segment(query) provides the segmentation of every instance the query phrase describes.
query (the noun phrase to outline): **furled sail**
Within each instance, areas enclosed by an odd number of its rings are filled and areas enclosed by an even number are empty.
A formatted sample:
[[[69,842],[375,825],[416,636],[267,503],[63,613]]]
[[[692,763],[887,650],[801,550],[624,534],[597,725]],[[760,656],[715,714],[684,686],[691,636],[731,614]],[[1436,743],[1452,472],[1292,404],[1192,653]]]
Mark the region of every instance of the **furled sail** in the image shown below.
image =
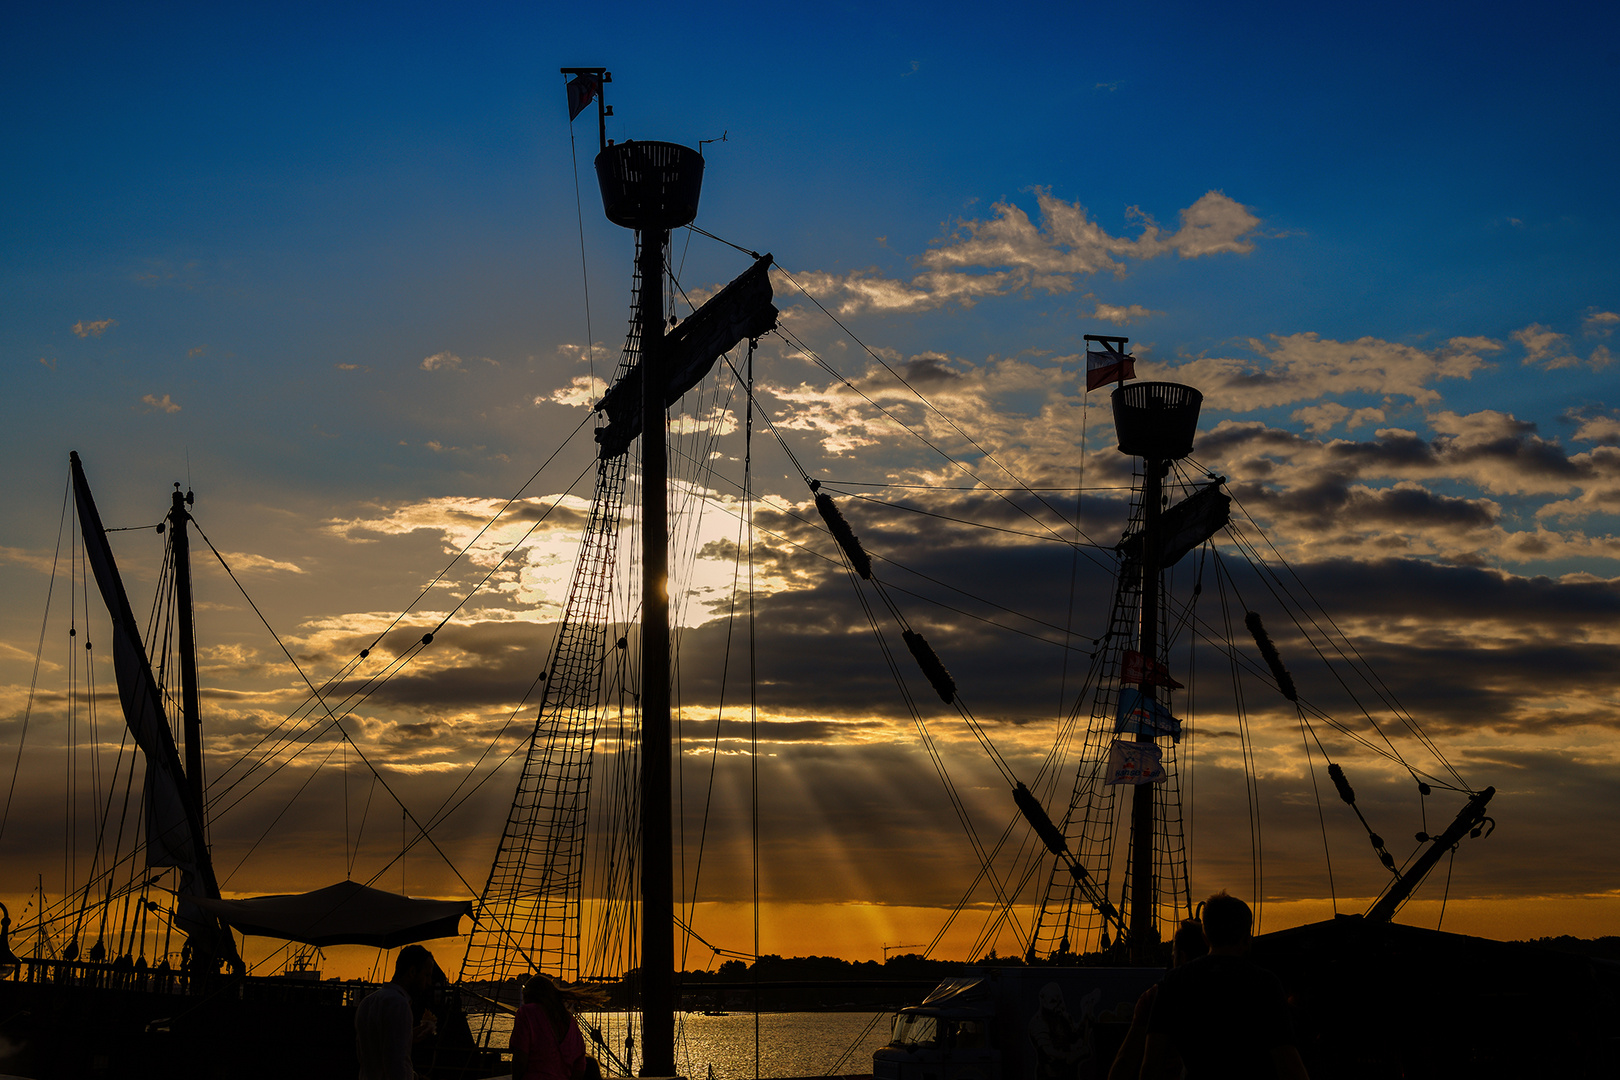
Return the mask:
[[[719,356],[743,340],[757,338],[775,328],[778,312],[772,303],[773,295],[768,273],[773,257],[767,253],[688,317],[662,340],[661,362],[666,375],[665,406],[671,405],[706,376]],[[608,424],[596,432],[602,459],[622,455],[641,430],[641,366],[637,362],[606,393],[596,408],[608,418]]]
[[[203,848],[200,808],[192,808],[177,749],[126,593],[76,451],[71,454],[72,477],[86,555],[110,615],[113,636],[112,649],[117,683],[127,725],[145,756],[146,776],[144,787],[147,863],[154,867],[178,867],[195,871]]]
[[[192,795],[141,637],[78,454],[70,453],[75,500],[80,519],[86,557],[108,610],[112,627],[115,674],[126,722],[147,762],[143,791],[147,863],[153,867],[174,867],[180,870],[178,923],[198,947],[199,955],[223,961],[236,971],[243,966],[229,931],[196,904],[199,899],[220,897],[205,837],[203,811]]]

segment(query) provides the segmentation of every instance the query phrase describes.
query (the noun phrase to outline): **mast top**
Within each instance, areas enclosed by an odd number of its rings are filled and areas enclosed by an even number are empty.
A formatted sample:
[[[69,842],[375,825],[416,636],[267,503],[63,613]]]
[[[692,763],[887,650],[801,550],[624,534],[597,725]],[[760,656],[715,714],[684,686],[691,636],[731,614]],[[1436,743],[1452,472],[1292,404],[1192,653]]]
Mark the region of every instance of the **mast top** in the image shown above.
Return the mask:
[[[607,218],[617,225],[639,231],[675,229],[691,223],[696,218],[705,163],[699,151],[669,142],[627,140],[604,148],[594,161]]]
[[[1171,382],[1131,382],[1113,390],[1112,399],[1119,449],[1122,453],[1162,461],[1179,460],[1192,452],[1203,395],[1193,387]]]

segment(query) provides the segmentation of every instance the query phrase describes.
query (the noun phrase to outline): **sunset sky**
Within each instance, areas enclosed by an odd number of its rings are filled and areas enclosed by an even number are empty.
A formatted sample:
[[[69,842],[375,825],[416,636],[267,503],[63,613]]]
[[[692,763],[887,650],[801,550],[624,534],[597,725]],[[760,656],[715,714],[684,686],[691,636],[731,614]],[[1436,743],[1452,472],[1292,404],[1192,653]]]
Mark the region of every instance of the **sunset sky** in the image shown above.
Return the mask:
[[[1455,930],[1504,937],[1620,933],[1620,273],[1620,15],[1597,4],[1556,4],[1513,14],[1401,3],[1309,12],[1295,5],[970,6],[758,5],[37,5],[8,12],[0,38],[4,211],[0,215],[0,504],[0,768],[14,765],[57,548],[69,450],[79,451],[109,527],[155,524],[177,479],[196,491],[195,518],[312,679],[326,678],[406,612],[374,664],[434,627],[491,573],[418,659],[354,711],[353,736],[414,814],[428,818],[457,785],[485,783],[434,835],[465,882],[482,885],[516,775],[486,775],[534,715],[524,699],[544,666],[590,490],[590,403],[617,362],[628,314],[632,235],[604,220],[593,174],[594,110],[569,127],[559,66],[610,67],[608,137],[706,142],[701,228],[775,259],[783,328],[755,356],[759,405],[806,471],[832,488],[903,612],[935,645],[1000,752],[1033,777],[1109,614],[1108,552],[1071,546],[1076,487],[1084,531],[1107,545],[1118,538],[1130,461],[1116,452],[1106,393],[1084,394],[1083,334],[1128,335],[1142,376],[1192,383],[1206,394],[1196,464],[1227,477],[1239,502],[1471,787],[1496,786],[1494,835],[1465,842],[1402,918]],[[977,866],[798,472],[755,416],[764,952],[880,958],[884,944],[929,942]],[[671,411],[682,452],[703,461],[678,487],[681,634],[685,822],[696,832],[714,761],[713,804],[694,929],[722,949],[750,949],[745,629],[727,630],[741,501],[743,398],[725,370]],[[349,753],[311,775],[328,742],[214,822],[216,856],[231,895],[297,891],[352,877],[420,895],[469,895],[443,859],[419,845],[398,865],[403,817]],[[196,571],[213,781],[305,698],[302,681],[204,547]],[[1265,929],[1332,913],[1315,798],[1293,715],[1254,678],[1245,685],[1260,779]],[[16,917],[37,877],[62,892],[68,638],[63,557],[17,786],[0,841],[0,892]],[[1252,892],[1249,829],[1226,663],[1201,645],[1199,677],[1227,688],[1195,716],[1192,890]],[[882,624],[981,835],[998,836],[1014,814],[1005,785],[962,722],[933,696]],[[1421,801],[1408,774],[1356,756],[1322,730],[1398,858],[1462,804],[1452,791]],[[1383,872],[1316,760],[1340,911],[1364,910]],[[1264,612],[1307,696],[1372,731],[1257,584],[1243,599]],[[675,275],[695,303],[748,266],[748,256],[684,230],[674,236]],[[161,541],[137,531],[113,536],[138,615],[149,609]],[[523,499],[419,598],[509,498]],[[941,955],[967,951],[983,915],[949,934]],[[120,736],[110,707],[98,721],[108,763]],[[1199,615],[1221,622],[1211,578]]]

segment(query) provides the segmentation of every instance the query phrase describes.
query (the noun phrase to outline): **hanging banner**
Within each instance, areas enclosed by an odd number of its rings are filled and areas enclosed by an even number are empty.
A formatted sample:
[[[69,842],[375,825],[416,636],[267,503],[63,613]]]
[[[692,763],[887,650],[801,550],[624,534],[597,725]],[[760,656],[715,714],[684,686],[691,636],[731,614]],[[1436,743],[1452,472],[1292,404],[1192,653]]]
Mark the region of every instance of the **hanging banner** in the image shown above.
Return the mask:
[[[1162,765],[1162,753],[1154,743],[1143,743],[1125,740],[1115,740],[1111,745],[1106,783],[1110,785],[1135,785],[1147,783],[1164,783],[1167,777]]]
[[[1125,687],[1121,689],[1115,729],[1117,733],[1146,734],[1156,737],[1169,736],[1173,742],[1179,743],[1180,733],[1180,721],[1171,714],[1167,706],[1152,699],[1134,687]]]
[[[1161,686],[1178,689],[1184,688],[1182,684],[1171,677],[1166,666],[1156,661],[1151,661],[1135,650],[1126,650],[1123,655],[1123,660],[1121,680],[1126,683]]]

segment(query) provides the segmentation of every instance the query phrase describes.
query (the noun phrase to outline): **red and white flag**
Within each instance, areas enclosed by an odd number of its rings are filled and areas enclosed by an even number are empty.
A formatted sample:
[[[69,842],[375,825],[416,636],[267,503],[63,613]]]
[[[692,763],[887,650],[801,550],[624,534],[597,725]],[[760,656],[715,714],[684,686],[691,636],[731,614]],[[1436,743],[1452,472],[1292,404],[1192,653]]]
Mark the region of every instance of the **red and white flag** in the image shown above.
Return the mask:
[[[1134,357],[1128,354],[1111,350],[1087,351],[1087,392],[1109,383],[1134,378]]]
[[[574,120],[600,93],[601,85],[600,78],[593,74],[580,74],[566,84],[570,121]]]
[[[1176,689],[1184,688],[1182,684],[1172,678],[1164,664],[1148,659],[1141,653],[1133,650],[1126,650],[1123,655],[1123,667],[1121,682],[1143,685],[1163,686]]]

